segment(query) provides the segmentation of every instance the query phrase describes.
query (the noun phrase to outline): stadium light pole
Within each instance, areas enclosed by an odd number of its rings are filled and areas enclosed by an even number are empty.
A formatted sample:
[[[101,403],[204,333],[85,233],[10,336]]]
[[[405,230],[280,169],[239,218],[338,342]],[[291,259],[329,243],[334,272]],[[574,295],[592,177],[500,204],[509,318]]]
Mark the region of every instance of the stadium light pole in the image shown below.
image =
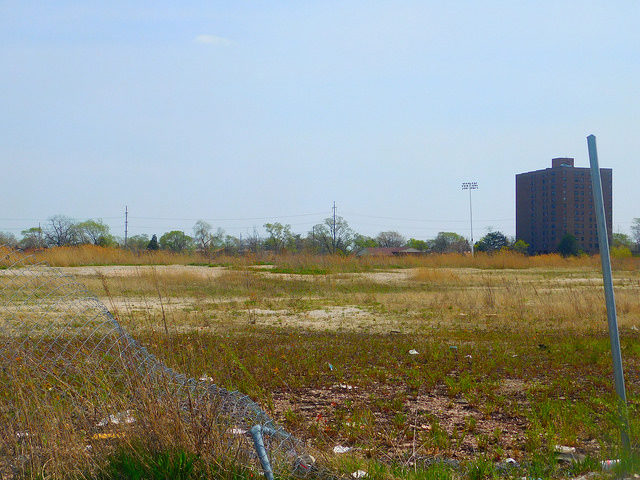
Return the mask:
[[[474,248],[473,233],[472,210],[472,200],[471,191],[478,189],[478,182],[462,182],[462,190],[469,190],[470,217],[470,235],[471,241],[470,243],[472,256],[474,256]]]

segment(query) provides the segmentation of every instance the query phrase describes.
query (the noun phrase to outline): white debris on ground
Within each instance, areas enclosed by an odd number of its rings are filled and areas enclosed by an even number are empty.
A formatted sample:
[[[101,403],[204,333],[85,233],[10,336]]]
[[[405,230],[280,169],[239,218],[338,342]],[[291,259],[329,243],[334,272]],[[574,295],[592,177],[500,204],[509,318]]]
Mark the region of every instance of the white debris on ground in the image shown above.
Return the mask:
[[[420,353],[417,350],[413,349],[412,349],[408,351],[409,355],[417,355]]]
[[[114,415],[110,415],[107,417],[101,420],[97,424],[98,427],[104,427],[110,424],[118,425],[119,424],[130,424],[135,422],[135,419],[132,414],[131,410],[126,410],[126,411],[118,413]]]
[[[367,477],[368,473],[362,470],[358,470],[354,472],[350,475],[355,479],[359,479],[362,478]]]
[[[314,464],[315,466],[316,458],[309,454],[305,454],[303,455],[298,457],[296,463],[297,465],[305,470],[309,470]]]
[[[357,387],[351,385],[345,384],[338,384],[336,387],[341,389],[350,390],[357,388]]]
[[[334,454],[343,454],[349,452],[351,449],[351,447],[347,447],[338,445],[339,446],[335,446],[333,449]]]
[[[555,452],[565,454],[571,454],[576,452],[576,448],[574,447],[565,446],[561,445],[556,445],[555,448]]]

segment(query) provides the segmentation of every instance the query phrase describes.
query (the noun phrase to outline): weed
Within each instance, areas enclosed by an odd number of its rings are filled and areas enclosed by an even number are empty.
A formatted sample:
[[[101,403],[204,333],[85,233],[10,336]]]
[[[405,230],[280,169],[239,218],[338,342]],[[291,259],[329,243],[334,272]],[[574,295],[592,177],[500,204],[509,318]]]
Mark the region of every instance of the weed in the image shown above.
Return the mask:
[[[178,450],[176,451],[151,453],[138,448],[121,448],[110,457],[104,472],[99,478],[103,480],[119,479],[144,480],[161,480],[168,479],[185,480],[194,478],[194,468],[197,457],[187,452]]]
[[[372,477],[435,478],[494,478],[493,462],[511,455],[523,461],[522,476],[547,478],[561,471],[549,452],[556,443],[575,446],[588,455],[584,463],[564,470],[579,474],[596,468],[600,459],[613,458],[619,433],[615,395],[612,388],[606,318],[595,258],[492,256],[430,256],[408,259],[361,259],[287,255],[220,259],[227,267],[191,266],[164,266],[160,263],[205,263],[194,257],[131,258],[97,250],[95,263],[155,263],[121,270],[118,275],[104,268],[105,284],[99,275],[83,269],[83,281],[115,311],[143,345],[174,369],[196,378],[206,373],[219,385],[249,394],[287,427],[323,452],[338,444],[354,446],[358,462],[366,456],[383,459],[369,469]],[[1,451],[25,452],[34,472],[43,471],[47,476],[74,475],[88,462],[93,472],[114,459],[110,455],[122,440],[125,448],[140,436],[161,445],[137,455],[159,468],[186,472],[187,461],[176,461],[175,452],[193,452],[192,476],[201,474],[210,438],[186,428],[165,404],[150,409],[144,432],[133,430],[123,439],[93,444],[92,455],[83,452],[99,411],[109,401],[129,410],[132,397],[124,390],[67,391],[62,387],[46,390],[25,369],[12,377],[24,380],[14,389],[1,389],[0,428],[7,432],[39,432],[26,442],[7,434]],[[636,258],[618,264],[614,277],[618,290],[616,298],[626,311],[620,319],[621,343],[626,372],[632,433],[640,432],[640,350],[636,325],[640,325],[640,286]],[[465,466],[460,472],[441,465],[410,469],[404,461],[409,457],[442,455],[460,458]],[[70,250],[56,259],[61,264],[81,263],[84,253]],[[273,263],[271,271],[250,267],[253,261]],[[223,460],[209,454],[206,464]],[[16,318],[26,318],[33,304]]]
[[[467,473],[469,480],[483,480],[495,478],[499,475],[498,474],[494,464],[491,460],[485,456],[477,456],[467,467]]]

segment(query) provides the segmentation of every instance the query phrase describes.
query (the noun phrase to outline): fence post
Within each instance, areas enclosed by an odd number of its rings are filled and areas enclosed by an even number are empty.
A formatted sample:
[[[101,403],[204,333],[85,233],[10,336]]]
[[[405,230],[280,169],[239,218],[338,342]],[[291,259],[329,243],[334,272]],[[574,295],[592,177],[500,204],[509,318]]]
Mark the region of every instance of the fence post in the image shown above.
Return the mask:
[[[605,214],[601,179],[596,146],[596,139],[595,135],[588,135],[587,140],[589,154],[592,189],[597,225],[598,241],[602,267],[609,333],[614,371],[615,389],[619,399],[619,411],[622,447],[625,454],[630,453],[629,424],[622,362],[613,284],[607,228]]]
[[[266,450],[262,433],[262,429],[261,425],[255,425],[250,429],[250,433],[253,439],[255,448],[263,469],[265,476],[267,480],[274,480],[273,472],[270,463]]]

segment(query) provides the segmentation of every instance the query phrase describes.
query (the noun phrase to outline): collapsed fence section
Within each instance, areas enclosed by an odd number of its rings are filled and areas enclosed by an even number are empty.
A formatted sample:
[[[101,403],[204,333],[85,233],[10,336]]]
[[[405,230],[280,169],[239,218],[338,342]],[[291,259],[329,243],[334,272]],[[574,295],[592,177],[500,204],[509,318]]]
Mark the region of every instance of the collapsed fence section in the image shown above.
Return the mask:
[[[258,404],[239,392],[227,390],[207,380],[189,378],[167,366],[131,336],[101,302],[70,276],[44,264],[34,263],[32,259],[13,249],[0,247],[0,362],[3,378],[17,393],[28,383],[39,412],[64,407],[66,418],[74,423],[83,418],[81,431],[92,439],[119,437],[122,433],[100,433],[93,430],[116,424],[148,423],[141,413],[152,416],[160,409],[173,406],[177,423],[198,432],[195,436],[198,449],[215,448],[224,453],[234,452],[234,458],[250,465],[259,463],[268,479],[273,477],[273,470],[282,469],[296,476],[306,476],[311,472],[320,473],[312,456],[305,454],[302,442],[285,432]],[[33,456],[38,435],[32,418],[22,414],[29,401],[27,395],[5,395],[0,414],[14,436],[29,437]],[[5,454],[23,456],[25,451],[17,452],[14,444]]]

